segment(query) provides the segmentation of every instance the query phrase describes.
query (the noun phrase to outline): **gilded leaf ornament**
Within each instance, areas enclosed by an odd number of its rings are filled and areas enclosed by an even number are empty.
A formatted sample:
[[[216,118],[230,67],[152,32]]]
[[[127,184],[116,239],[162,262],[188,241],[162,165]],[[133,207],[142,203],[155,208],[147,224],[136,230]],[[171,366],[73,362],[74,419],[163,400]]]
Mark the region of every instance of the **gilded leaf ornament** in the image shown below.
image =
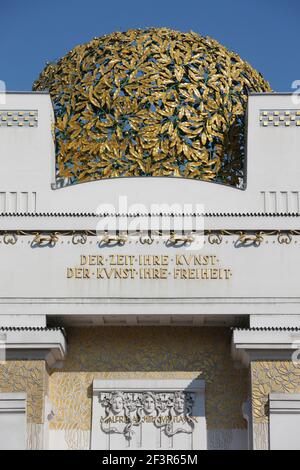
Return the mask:
[[[131,176],[165,176],[182,177],[222,183],[237,187],[243,187],[244,147],[244,119],[248,93],[270,91],[270,87],[260,74],[238,56],[209,37],[202,37],[193,32],[184,33],[163,28],[152,28],[143,30],[131,30],[111,34],[94,39],[88,43],[76,47],[58,61],[48,63],[33,86],[34,90],[49,90],[54,106],[56,118],[55,132],[57,153],[56,160],[57,178],[64,178],[70,184],[101,179]]]

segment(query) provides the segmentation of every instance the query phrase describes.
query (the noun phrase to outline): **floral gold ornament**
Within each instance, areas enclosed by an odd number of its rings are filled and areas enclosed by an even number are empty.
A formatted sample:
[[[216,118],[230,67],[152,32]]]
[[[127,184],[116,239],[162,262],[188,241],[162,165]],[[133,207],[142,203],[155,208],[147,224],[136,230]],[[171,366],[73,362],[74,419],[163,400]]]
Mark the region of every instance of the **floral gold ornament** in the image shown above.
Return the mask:
[[[176,245],[180,244],[184,245],[192,243],[195,239],[193,235],[191,234],[181,235],[174,233],[173,232],[167,242],[168,243],[172,245]]]
[[[276,241],[281,245],[288,245],[292,243],[298,243],[297,239],[300,234],[300,230],[288,230],[283,232],[280,230],[251,231],[223,230],[208,230],[183,234],[174,232],[170,236],[162,231],[154,231],[150,230],[146,232],[134,231],[126,233],[109,233],[105,230],[102,232],[93,230],[77,231],[62,231],[38,233],[32,230],[24,231],[0,231],[0,238],[2,235],[3,243],[7,245],[15,245],[21,237],[32,236],[31,246],[38,246],[42,247],[51,246],[53,247],[63,242],[63,237],[70,237],[73,245],[83,244],[87,244],[88,236],[91,243],[93,238],[100,237],[99,245],[123,245],[137,238],[142,245],[151,245],[155,240],[164,239],[167,235],[166,246],[172,246],[182,244],[189,244],[196,241],[196,237],[200,235],[206,237],[208,242],[213,245],[220,245],[225,239],[228,243],[228,237],[232,236],[237,237],[233,241],[236,246],[260,246],[264,243],[268,243],[267,237],[276,237]]]
[[[59,239],[57,233],[53,233],[47,234],[36,233],[34,238],[32,242],[32,246],[55,246]]]
[[[268,408],[269,393],[284,393],[291,394],[300,392],[300,368],[299,363],[294,363],[291,361],[254,361],[251,364],[252,397],[253,421],[259,423],[267,423],[269,419]]]
[[[292,240],[292,237],[290,233],[279,233],[278,236],[278,242],[281,244],[290,244]]]
[[[206,392],[206,416],[208,429],[241,429],[247,427],[242,415],[242,403],[246,400],[248,391],[247,377],[248,371],[244,369],[236,369],[233,364],[230,352],[230,340],[231,332],[229,328],[206,327],[202,328],[186,327],[151,327],[145,326],[131,327],[105,326],[105,328],[68,328],[67,333],[69,351],[62,370],[52,370],[49,381],[49,395],[54,411],[54,417],[50,424],[50,429],[71,430],[89,430],[91,425],[92,411],[92,397],[90,391],[94,379],[196,379],[200,377],[205,380]]]
[[[72,237],[72,242],[74,245],[81,244],[85,244],[87,242],[87,238],[86,234],[78,233],[74,233],[74,235]]]
[[[4,233],[3,238],[4,243],[7,244],[15,245],[17,243],[17,239],[18,239],[17,235],[13,233]]]
[[[222,241],[222,235],[218,233],[209,233],[208,236],[208,242],[211,244],[215,244],[220,245]]]
[[[56,177],[70,184],[101,179],[134,176],[171,176],[218,182],[241,188],[244,182],[243,168],[245,155],[244,130],[245,109],[249,92],[270,92],[270,86],[259,73],[237,55],[209,37],[202,37],[193,32],[184,33],[163,28],[151,28],[143,30],[130,30],[126,32],[117,32],[94,39],[88,43],[76,47],[60,60],[48,64],[33,86],[34,90],[49,90],[53,101],[56,118]]]
[[[127,240],[127,236],[123,234],[113,235],[106,233],[105,233],[100,242],[100,244],[109,245],[115,244],[118,245],[123,245],[125,244]]]
[[[47,374],[44,361],[39,360],[31,361],[32,360],[25,361],[21,360],[15,361],[0,361],[0,393],[21,392],[26,392],[27,396],[26,405],[26,413],[27,421],[33,423],[43,423],[44,417],[43,418],[44,397],[47,380]]]
[[[242,245],[252,245],[259,246],[263,241],[263,232],[258,232],[253,235],[241,232],[237,241],[237,243],[239,243]]]
[[[151,233],[147,233],[147,234],[142,233],[139,238],[140,243],[144,245],[146,244],[151,245],[153,243],[154,239]]]

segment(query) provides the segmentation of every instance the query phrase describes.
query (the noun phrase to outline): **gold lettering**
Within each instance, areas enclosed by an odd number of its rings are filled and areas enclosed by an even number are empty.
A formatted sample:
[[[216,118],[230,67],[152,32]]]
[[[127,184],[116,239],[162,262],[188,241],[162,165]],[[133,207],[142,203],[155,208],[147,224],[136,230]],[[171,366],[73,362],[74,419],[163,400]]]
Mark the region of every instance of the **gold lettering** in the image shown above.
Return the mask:
[[[70,279],[74,277],[74,269],[72,268],[67,268],[67,278]]]
[[[83,265],[103,265],[104,263],[104,257],[101,255],[81,255],[80,258],[80,264]]]
[[[225,277],[226,279],[230,279],[230,278],[232,275],[231,269],[227,268],[224,269],[225,273]]]
[[[213,268],[211,270],[211,279],[216,279],[220,278],[220,273],[219,269]]]
[[[104,277],[103,272],[103,268],[97,268],[96,274],[98,279],[103,279]]]
[[[212,256],[211,257],[211,263],[212,265],[216,265],[218,261],[216,256],[214,255]]]
[[[90,269],[88,268],[83,268],[83,278],[88,279],[90,278]]]
[[[80,264],[82,265],[87,264],[87,256],[83,255],[81,255],[80,260]]]
[[[205,268],[201,270],[201,278],[204,279],[209,279],[209,270]]]
[[[96,254],[80,255],[80,266],[67,267],[66,279],[105,279],[110,280],[114,279],[118,280],[129,279],[159,280],[164,279],[189,280],[229,280],[232,276],[232,269],[225,267],[218,267],[219,261],[217,255],[197,254],[175,254],[170,261],[169,255],[151,254],[138,255],[120,254],[111,254],[104,256]],[[96,266],[95,272],[89,267]],[[168,272],[172,268],[172,273]]]

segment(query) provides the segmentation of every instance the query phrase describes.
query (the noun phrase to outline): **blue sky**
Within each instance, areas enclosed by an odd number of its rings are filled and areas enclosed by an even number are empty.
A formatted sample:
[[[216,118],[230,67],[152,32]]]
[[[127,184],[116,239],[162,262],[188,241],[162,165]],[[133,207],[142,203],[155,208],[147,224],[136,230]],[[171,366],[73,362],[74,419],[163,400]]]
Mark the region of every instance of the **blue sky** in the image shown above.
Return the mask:
[[[192,30],[202,35],[209,35],[236,52],[264,75],[275,91],[291,91],[291,83],[300,78],[299,43],[300,0],[171,0],[113,0],[48,0],[14,0],[9,2],[0,0],[0,50],[1,54],[0,69],[0,79],[5,81],[8,90],[30,90],[33,82],[47,61],[57,60],[76,45],[88,41],[94,37],[116,31],[153,26],[164,26],[183,31]]]

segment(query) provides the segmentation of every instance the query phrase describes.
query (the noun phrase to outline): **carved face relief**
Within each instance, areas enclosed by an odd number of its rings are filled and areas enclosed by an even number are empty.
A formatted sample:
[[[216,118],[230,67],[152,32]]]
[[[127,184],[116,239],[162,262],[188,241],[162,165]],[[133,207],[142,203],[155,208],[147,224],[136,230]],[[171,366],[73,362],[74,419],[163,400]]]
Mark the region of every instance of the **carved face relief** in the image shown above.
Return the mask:
[[[143,398],[143,406],[144,412],[148,415],[152,414],[155,410],[155,401],[151,394],[145,394]]]
[[[123,434],[126,439],[130,440],[137,431],[137,427],[144,423],[160,428],[169,437],[179,433],[183,433],[192,434],[194,425],[191,419],[194,401],[194,394],[180,391],[163,393],[157,392],[120,392],[103,393],[99,395],[99,400],[105,411],[105,417],[101,417],[101,428],[104,433],[109,434]]]
[[[123,399],[121,395],[117,394],[118,395],[113,396],[111,403],[111,409],[114,415],[115,414],[119,414],[123,411],[124,407],[124,403]]]
[[[175,396],[174,401],[174,408],[175,412],[179,414],[183,414],[185,411],[185,399],[183,395],[177,395],[179,396]]]

